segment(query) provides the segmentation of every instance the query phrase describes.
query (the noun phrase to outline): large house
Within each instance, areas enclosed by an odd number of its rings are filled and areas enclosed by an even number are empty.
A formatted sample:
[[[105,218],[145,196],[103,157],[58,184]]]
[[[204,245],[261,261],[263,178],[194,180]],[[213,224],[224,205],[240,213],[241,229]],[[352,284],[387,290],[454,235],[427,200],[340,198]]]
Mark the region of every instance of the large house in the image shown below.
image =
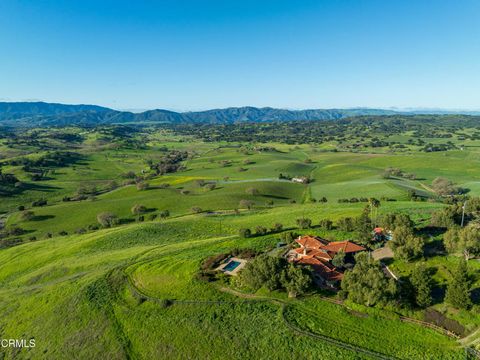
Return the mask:
[[[293,262],[300,265],[310,266],[314,273],[316,279],[321,285],[325,285],[329,287],[336,287],[343,277],[343,273],[338,269],[331,262],[337,253],[341,251],[345,252],[345,262],[352,262],[355,254],[366,249],[350,241],[339,241],[333,242],[314,236],[306,235],[298,237],[295,242],[300,246],[289,253],[289,261]]]

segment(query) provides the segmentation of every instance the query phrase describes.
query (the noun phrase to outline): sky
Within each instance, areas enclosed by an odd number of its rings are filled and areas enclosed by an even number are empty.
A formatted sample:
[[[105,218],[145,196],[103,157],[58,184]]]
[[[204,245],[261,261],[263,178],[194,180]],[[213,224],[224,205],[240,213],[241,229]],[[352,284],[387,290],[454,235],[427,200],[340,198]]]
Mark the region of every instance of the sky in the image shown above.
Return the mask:
[[[268,106],[293,109],[362,107],[401,108],[480,109],[480,0],[290,0],[130,0],[0,0],[0,101],[37,101],[96,104],[119,109],[146,109],[161,108],[182,111],[239,106]]]

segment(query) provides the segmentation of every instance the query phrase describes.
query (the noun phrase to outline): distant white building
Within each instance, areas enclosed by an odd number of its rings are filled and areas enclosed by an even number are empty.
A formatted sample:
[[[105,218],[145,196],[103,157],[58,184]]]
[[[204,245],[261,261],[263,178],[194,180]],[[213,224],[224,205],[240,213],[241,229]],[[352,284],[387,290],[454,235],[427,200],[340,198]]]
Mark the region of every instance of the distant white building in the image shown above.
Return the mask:
[[[305,184],[309,182],[308,178],[306,177],[295,177],[291,179],[292,182]]]

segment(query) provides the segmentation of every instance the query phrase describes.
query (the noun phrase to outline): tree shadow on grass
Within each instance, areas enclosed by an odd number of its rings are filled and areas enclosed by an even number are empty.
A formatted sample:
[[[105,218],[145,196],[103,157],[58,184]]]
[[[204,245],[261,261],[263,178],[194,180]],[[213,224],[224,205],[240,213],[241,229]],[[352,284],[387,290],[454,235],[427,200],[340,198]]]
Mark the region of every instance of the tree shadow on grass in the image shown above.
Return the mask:
[[[284,196],[272,195],[269,194],[267,195],[264,194],[263,197],[277,199],[284,200],[288,200],[289,198]]]
[[[29,191],[52,192],[61,188],[59,187],[48,185],[43,185],[31,183],[24,183],[19,187],[7,186],[0,187],[0,196],[6,197],[19,195],[26,191],[31,190]]]
[[[41,221],[50,219],[55,218],[55,215],[36,215],[30,220],[35,221]]]
[[[133,219],[123,218],[119,220],[119,224],[123,225],[126,224],[134,223],[135,221],[135,219]]]
[[[51,192],[60,189],[60,187],[49,185],[38,184],[32,183],[23,183],[21,187],[19,192],[22,192],[27,190],[34,191]]]

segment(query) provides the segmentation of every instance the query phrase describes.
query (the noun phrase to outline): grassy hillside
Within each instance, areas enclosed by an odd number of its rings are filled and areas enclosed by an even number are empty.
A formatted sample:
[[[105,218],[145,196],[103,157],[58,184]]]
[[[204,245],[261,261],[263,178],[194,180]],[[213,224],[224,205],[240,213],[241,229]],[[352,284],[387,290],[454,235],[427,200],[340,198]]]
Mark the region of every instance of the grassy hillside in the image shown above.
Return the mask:
[[[432,188],[432,180],[442,175],[466,190],[468,196],[480,196],[480,160],[475,127],[452,131],[436,127],[427,143],[445,145],[445,135],[453,133],[449,150],[425,151],[416,127],[392,131],[380,126],[376,140],[365,137],[375,125],[368,123],[356,129],[334,125],[312,129],[321,133],[317,143],[301,143],[310,131],[285,133],[275,124],[273,131],[288,138],[261,142],[272,130],[269,124],[251,129],[248,125],[213,128],[211,135],[234,136],[235,140],[203,138],[187,129],[114,127],[37,129],[0,135],[1,171],[15,176],[18,181],[6,184],[0,203],[0,231],[22,230],[2,235],[0,253],[0,333],[3,338],[35,338],[37,346],[31,349],[0,349],[1,358],[59,359],[64,358],[90,359],[100,357],[143,359],[158,358],[267,358],[364,359],[385,358],[412,359],[459,359],[465,356],[463,345],[476,346],[479,338],[478,298],[470,311],[454,309],[443,301],[444,290],[459,259],[455,254],[446,256],[442,246],[443,232],[429,227],[431,213],[447,206]],[[435,301],[431,307],[464,325],[468,338],[458,342],[434,330],[400,321],[400,315],[423,320],[423,310],[388,307],[368,308],[348,302],[343,305],[332,302],[336,295],[313,289],[306,296],[292,299],[284,293],[263,288],[254,293],[241,293],[230,280],[206,281],[197,276],[201,263],[210,256],[246,248],[261,252],[273,251],[284,232],[317,235],[333,240],[356,240],[357,233],[319,227],[320,219],[330,219],[336,226],[341,218],[361,215],[371,196],[380,200],[378,214],[407,213],[426,237],[426,250],[422,260],[434,273]],[[245,238],[238,237],[239,229],[271,228],[277,223],[283,224],[283,231]],[[408,277],[418,261],[390,260],[389,265],[397,275]],[[41,161],[55,152],[75,152],[74,161],[52,164]],[[472,294],[480,288],[480,264],[475,260],[469,262]],[[97,221],[98,213],[111,212],[118,216],[119,225],[104,229]],[[166,160],[184,150],[187,155],[175,167],[165,166]],[[393,167],[415,177],[384,176],[385,169]],[[314,225],[308,229],[298,229],[297,218],[310,218]],[[308,175],[310,184],[297,184],[287,178]],[[135,204],[146,207],[141,216],[130,211]],[[245,141],[236,141],[236,137],[251,137]],[[32,204],[43,198],[47,204]],[[292,143],[290,136],[297,135],[298,141]]]
[[[163,357],[179,357],[218,358],[227,355],[232,358],[259,357],[272,358],[311,357],[359,358],[355,353],[307,336],[297,336],[284,322],[280,305],[275,301],[246,300],[223,292],[216,286],[196,280],[195,273],[203,257],[235,247],[250,247],[262,249],[277,241],[269,237],[242,240],[235,236],[210,237],[212,220],[197,217],[169,220],[164,224],[144,224],[99,231],[94,234],[48,239],[5,250],[0,253],[0,308],[2,312],[2,332],[12,337],[30,336],[35,338],[37,346],[34,350],[23,350],[17,355],[33,358],[75,356],[79,358],[95,357],[100,352],[105,356],[120,358],[127,356],[142,358]],[[369,315],[360,322],[357,314],[348,312],[343,308],[314,297],[307,300],[282,300],[288,304],[284,315],[287,321],[300,326],[310,326],[309,331],[330,336],[364,348],[405,359],[461,358],[464,354],[453,341],[432,331],[405,324],[394,318],[385,318],[380,315]],[[135,288],[147,295],[146,300],[139,300]],[[165,301],[179,301],[167,306]],[[278,295],[272,294],[266,297],[276,299]],[[7,352],[7,358],[14,355]]]

